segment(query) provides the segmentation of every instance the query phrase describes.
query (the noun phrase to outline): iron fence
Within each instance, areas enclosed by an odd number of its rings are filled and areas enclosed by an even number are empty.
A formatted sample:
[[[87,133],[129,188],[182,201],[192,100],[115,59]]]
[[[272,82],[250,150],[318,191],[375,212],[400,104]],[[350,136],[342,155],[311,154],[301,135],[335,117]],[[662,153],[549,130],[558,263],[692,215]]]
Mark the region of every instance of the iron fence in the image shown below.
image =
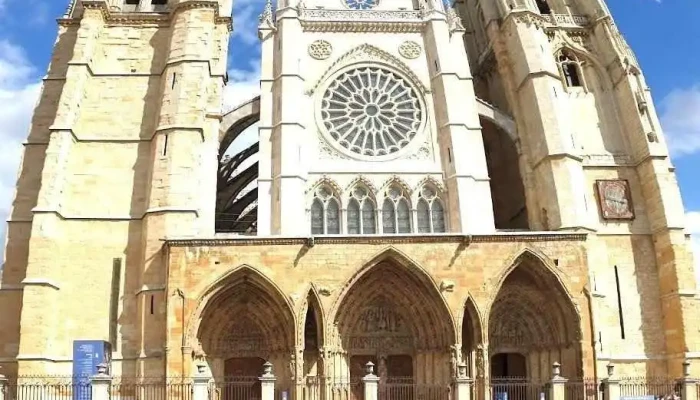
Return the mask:
[[[193,391],[191,379],[176,378],[172,379],[156,378],[151,379],[147,378],[117,378],[112,380],[110,387],[110,400],[192,400]]]
[[[330,400],[362,400],[364,397],[363,393],[364,387],[362,382],[358,380],[352,380],[354,381],[342,382],[330,382],[329,388]]]
[[[545,400],[547,397],[547,383],[536,381],[531,381],[524,379],[497,379],[490,382],[490,386],[491,400]]]
[[[675,395],[680,398],[681,392],[681,386],[677,379],[666,377],[641,377],[637,378],[620,378],[620,397],[652,396],[659,398],[670,398]]]
[[[564,385],[565,391],[565,400],[602,400],[602,387],[600,382],[595,379],[590,379],[584,378],[582,379],[576,379],[567,381]]]
[[[416,384],[410,379],[393,378],[385,382],[380,382],[378,390],[378,396],[379,400],[450,400],[451,389],[451,385],[442,385]]]
[[[209,400],[261,400],[261,384],[259,377],[247,376],[245,377],[230,377],[215,379],[210,383],[209,394]]]
[[[85,382],[75,382],[69,378],[67,379],[52,379],[47,381],[34,379],[22,379],[15,382],[8,383],[3,389],[6,400],[74,400],[90,399],[92,389],[89,381]]]

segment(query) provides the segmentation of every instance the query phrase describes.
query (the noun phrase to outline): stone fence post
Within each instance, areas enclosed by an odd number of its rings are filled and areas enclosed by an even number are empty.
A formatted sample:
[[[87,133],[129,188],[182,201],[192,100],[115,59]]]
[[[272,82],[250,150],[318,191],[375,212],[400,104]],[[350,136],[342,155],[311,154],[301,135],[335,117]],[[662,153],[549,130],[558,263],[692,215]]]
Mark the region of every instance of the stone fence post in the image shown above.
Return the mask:
[[[272,372],[272,365],[268,360],[263,366],[263,374],[259,378],[261,385],[261,400],[275,400],[275,386],[276,378]]]
[[[554,362],[552,366],[552,378],[549,385],[549,396],[548,400],[565,400],[566,395],[565,392],[565,385],[567,382],[569,380],[561,376],[561,366],[559,362]]]
[[[681,386],[681,391],[680,395],[683,400],[698,400],[697,391],[697,387],[698,381],[690,377],[690,363],[687,359],[683,363],[683,376],[679,382]]]
[[[614,369],[614,364],[610,363],[607,366],[607,378],[603,379],[603,400],[620,400],[620,382],[619,378],[615,376]]]
[[[374,365],[371,361],[366,364],[366,375],[362,379],[364,387],[364,400],[378,400],[378,389],[379,377],[374,374]]]
[[[208,400],[209,396],[209,382],[210,378],[205,375],[206,368],[205,365],[197,365],[197,376],[193,377],[192,400]]]
[[[111,376],[107,375],[107,365],[103,364],[97,365],[97,375],[91,376],[91,400],[110,400],[110,392],[112,379]]]
[[[457,377],[455,380],[455,387],[454,391],[455,395],[455,400],[470,400],[473,380],[467,376],[467,365],[463,362],[457,366]]]
[[[5,400],[10,398],[6,394],[6,393],[8,389],[8,381],[6,377],[2,374],[0,374],[0,400]]]

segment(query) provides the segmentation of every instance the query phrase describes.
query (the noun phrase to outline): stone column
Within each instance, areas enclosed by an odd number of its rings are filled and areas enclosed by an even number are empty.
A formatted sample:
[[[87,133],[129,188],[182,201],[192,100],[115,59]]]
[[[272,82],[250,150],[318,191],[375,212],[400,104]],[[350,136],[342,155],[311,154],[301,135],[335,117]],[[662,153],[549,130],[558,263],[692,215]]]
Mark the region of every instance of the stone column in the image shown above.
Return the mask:
[[[565,385],[568,380],[561,376],[561,366],[559,362],[554,362],[552,368],[552,378],[550,382],[549,391],[549,400],[565,400]]]
[[[197,366],[197,375],[193,379],[193,385],[192,400],[208,400],[208,386],[210,378],[205,375],[206,366],[202,364]]]
[[[97,366],[97,375],[91,377],[91,400],[110,400],[110,388],[112,379],[107,373],[107,367],[104,363]]]
[[[272,372],[272,365],[269,361],[264,364],[263,374],[258,378],[261,382],[261,400],[275,400],[275,386],[276,378]]]
[[[682,363],[683,376],[679,382],[681,386],[681,391],[680,395],[683,400],[698,400],[697,391],[697,386],[698,380],[694,379],[690,377],[690,361],[686,360]]]
[[[364,389],[364,400],[378,400],[378,389],[379,377],[374,374],[374,365],[371,361],[366,364],[366,375],[362,378]]]
[[[603,380],[603,388],[604,392],[603,395],[603,400],[620,400],[620,383],[618,378],[614,374],[614,366],[611,362],[607,366],[607,371],[608,377]]]
[[[455,396],[455,400],[470,400],[473,380],[467,376],[467,365],[463,362],[457,366],[457,377],[455,380],[455,386],[454,390]]]

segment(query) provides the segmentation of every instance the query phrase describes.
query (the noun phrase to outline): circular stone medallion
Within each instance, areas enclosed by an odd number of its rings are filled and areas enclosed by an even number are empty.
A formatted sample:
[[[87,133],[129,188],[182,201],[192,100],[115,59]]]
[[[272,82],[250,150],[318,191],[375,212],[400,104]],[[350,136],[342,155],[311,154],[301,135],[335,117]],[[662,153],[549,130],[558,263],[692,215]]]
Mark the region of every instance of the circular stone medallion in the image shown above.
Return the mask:
[[[322,60],[326,59],[331,55],[332,51],[332,45],[328,41],[322,40],[316,40],[309,45],[308,50],[309,55],[313,58],[318,60]]]
[[[398,50],[400,55],[408,59],[414,59],[420,56],[422,50],[419,44],[413,41],[406,41],[400,45]]]

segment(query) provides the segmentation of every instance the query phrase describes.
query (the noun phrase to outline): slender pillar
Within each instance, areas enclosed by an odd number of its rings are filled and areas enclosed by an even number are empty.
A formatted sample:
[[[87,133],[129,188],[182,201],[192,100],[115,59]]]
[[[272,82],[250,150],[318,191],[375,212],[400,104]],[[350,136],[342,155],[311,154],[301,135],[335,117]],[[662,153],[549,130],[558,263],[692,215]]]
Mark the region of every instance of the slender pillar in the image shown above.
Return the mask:
[[[364,389],[364,400],[378,400],[378,389],[379,377],[374,374],[374,365],[371,361],[366,364],[366,375],[362,378]]]
[[[603,380],[603,389],[604,391],[603,396],[603,400],[620,400],[620,383],[619,379],[615,376],[614,371],[614,366],[611,362],[607,366],[608,377]]]
[[[112,379],[107,373],[107,367],[104,363],[97,366],[97,375],[91,377],[91,400],[110,400],[110,388]]]
[[[258,378],[261,382],[261,400],[275,400],[275,386],[276,378],[272,372],[272,365],[269,361],[264,364],[263,374]]]

